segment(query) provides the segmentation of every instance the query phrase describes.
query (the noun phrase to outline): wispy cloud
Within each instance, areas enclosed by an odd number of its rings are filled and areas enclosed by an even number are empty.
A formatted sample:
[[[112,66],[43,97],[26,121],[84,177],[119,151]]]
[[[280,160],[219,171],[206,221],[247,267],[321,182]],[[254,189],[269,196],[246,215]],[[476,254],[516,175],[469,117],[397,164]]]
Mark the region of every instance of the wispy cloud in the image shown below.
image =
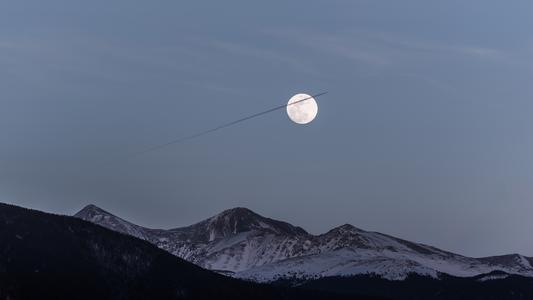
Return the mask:
[[[448,42],[436,41],[375,31],[361,30],[355,30],[339,33],[309,32],[303,32],[296,30],[284,30],[282,31],[270,30],[268,34],[324,52],[355,63],[362,63],[377,66],[382,66],[391,65],[416,56],[423,52],[429,54],[433,53],[438,54],[446,53],[450,55],[464,55],[494,61],[506,59],[506,54],[503,50],[465,43],[452,44]]]
[[[214,41],[208,44],[219,50],[235,55],[244,56],[286,65],[291,68],[311,74],[315,74],[318,72],[310,64],[295,55],[294,53],[290,55],[277,50],[262,48],[244,43],[238,43],[226,41]]]
[[[354,63],[360,63],[378,66],[382,66],[390,63],[390,59],[380,46],[363,39],[351,35],[339,34],[332,34],[316,32],[304,32],[297,30],[291,30],[285,29],[283,30],[268,30],[265,34],[293,43],[298,44],[305,48],[330,56],[336,57],[350,61]]]
[[[307,40],[301,41],[309,46],[324,52],[358,63],[363,63],[378,66],[386,65],[390,63],[390,57],[378,49],[373,45],[368,43],[358,42],[355,43],[348,39],[341,37],[334,37],[325,36],[321,37],[317,37]]]
[[[502,51],[494,49],[472,46],[454,46],[450,47],[450,51],[455,51],[462,54],[476,56],[480,58],[489,59],[499,59],[504,57],[504,53],[502,53]]]

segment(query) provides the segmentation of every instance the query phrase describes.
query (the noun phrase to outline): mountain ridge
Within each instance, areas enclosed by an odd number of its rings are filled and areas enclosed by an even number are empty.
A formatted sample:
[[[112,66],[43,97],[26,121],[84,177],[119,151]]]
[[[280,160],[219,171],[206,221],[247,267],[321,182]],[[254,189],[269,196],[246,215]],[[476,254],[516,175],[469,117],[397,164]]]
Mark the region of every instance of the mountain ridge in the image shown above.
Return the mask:
[[[349,276],[361,274],[374,274],[388,279],[402,280],[412,273],[437,278],[442,274],[463,277],[474,276],[495,271],[503,271],[507,273],[533,277],[532,258],[513,254],[509,255],[473,258],[442,250],[435,247],[405,240],[377,232],[366,231],[349,224],[340,225],[322,234],[314,235],[297,226],[284,222],[264,217],[246,208],[240,207],[225,210],[214,216],[189,226],[167,230],[145,228],[126,221],[93,205],[89,205],[80,211],[76,216],[112,229],[144,239],[173,254],[208,269],[217,270],[236,277],[262,282],[269,282],[287,278],[312,278],[332,276]]]

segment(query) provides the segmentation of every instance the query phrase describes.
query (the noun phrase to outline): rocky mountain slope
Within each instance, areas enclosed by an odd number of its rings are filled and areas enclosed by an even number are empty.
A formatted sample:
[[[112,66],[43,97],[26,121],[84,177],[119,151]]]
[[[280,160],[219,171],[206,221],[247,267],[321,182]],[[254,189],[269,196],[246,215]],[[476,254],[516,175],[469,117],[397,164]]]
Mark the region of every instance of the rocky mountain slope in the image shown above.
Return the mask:
[[[472,258],[448,252],[429,246],[404,240],[376,232],[365,231],[348,224],[340,226],[320,235],[313,235],[300,228],[287,223],[263,217],[245,208],[230,209],[191,226],[166,230],[145,228],[126,221],[93,205],[89,205],[80,211],[75,216],[102,226],[146,240],[171,253],[205,268],[226,273],[238,278],[243,278],[261,282],[269,282],[288,279],[305,280],[336,276],[351,276],[365,274],[377,275],[382,278],[396,280],[404,280],[410,273],[437,279],[442,274],[460,277],[470,277],[497,271],[525,276],[533,277],[533,259],[518,254],[481,258]]]

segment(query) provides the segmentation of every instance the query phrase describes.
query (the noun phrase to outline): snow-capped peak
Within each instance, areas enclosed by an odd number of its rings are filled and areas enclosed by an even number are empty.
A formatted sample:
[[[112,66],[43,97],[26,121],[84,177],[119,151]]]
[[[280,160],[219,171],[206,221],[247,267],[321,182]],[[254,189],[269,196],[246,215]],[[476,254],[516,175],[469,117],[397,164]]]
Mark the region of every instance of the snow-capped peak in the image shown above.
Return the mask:
[[[350,224],[346,224],[339,226],[332,229],[327,233],[342,234],[351,233],[351,234],[364,232],[364,230],[358,228]]]
[[[82,209],[77,213],[74,216],[88,221],[95,222],[103,218],[108,217],[119,218],[101,208],[100,208],[93,204],[89,204]]]
[[[111,215],[111,214],[104,210],[100,208],[93,204],[88,204],[77,213],[74,216],[78,217],[86,215],[102,214],[106,214]]]
[[[307,235],[306,231],[299,227],[296,227],[288,223],[267,218],[264,217],[246,208],[239,207],[226,210],[214,216],[193,225],[186,227],[173,229],[172,231],[195,235],[193,239],[198,241],[202,240],[208,242],[233,236],[241,233],[252,232],[257,233],[290,236]]]
[[[124,220],[92,204],[89,204],[73,216],[97,224],[122,233],[135,236],[142,239],[147,239],[147,229]]]

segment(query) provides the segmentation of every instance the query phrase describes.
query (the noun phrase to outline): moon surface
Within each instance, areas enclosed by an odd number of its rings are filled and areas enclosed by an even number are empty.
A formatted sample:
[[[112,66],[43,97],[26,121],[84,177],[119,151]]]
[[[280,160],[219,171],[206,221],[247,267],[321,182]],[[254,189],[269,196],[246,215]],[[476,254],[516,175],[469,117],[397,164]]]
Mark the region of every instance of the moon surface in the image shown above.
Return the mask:
[[[286,109],[289,117],[292,121],[298,124],[305,124],[309,123],[314,120],[317,115],[318,111],[318,106],[314,98],[310,95],[301,93],[295,95],[289,99]]]

